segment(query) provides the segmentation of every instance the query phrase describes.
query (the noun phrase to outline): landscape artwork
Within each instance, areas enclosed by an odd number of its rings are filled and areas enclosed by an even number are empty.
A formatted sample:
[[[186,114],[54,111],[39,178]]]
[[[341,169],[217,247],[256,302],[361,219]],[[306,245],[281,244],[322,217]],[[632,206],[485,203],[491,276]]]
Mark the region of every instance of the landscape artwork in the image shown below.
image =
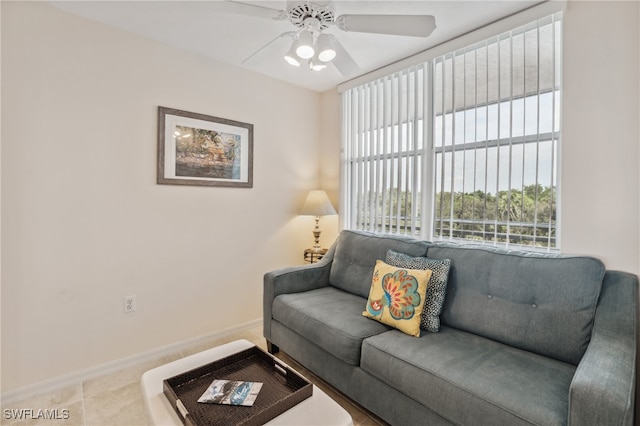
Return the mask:
[[[232,134],[216,131],[180,126],[175,126],[174,136],[176,143],[176,176],[187,177],[230,179],[240,179],[241,152],[240,148],[241,136],[237,134]]]
[[[165,184],[211,186],[228,186],[250,188],[252,184],[253,125],[232,120],[179,110],[159,107],[158,124],[158,184]]]

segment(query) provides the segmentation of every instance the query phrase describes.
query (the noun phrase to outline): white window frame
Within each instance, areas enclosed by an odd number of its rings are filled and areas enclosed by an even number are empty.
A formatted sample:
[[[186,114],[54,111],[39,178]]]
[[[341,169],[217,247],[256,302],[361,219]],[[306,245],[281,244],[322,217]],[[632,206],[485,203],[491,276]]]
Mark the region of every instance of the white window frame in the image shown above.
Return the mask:
[[[565,2],[548,2],[534,7],[523,12],[478,30],[390,66],[338,86],[339,92],[343,94],[343,136],[341,180],[341,205],[343,209],[340,218],[340,229],[348,228],[353,221],[354,211],[350,208],[351,204],[349,188],[351,184],[347,150],[353,148],[344,142],[349,139],[349,130],[345,124],[350,120],[345,115],[349,109],[344,92],[361,85],[368,83],[381,77],[395,73],[420,63],[428,63],[424,67],[424,74],[427,86],[426,90],[431,91],[433,84],[433,63],[434,59],[445,54],[454,52],[503,33],[556,13],[562,12],[565,6]],[[405,233],[431,240],[438,238],[433,234],[434,228],[435,192],[435,160],[436,152],[434,148],[433,113],[434,106],[432,102],[426,102],[424,114],[427,122],[423,127],[425,135],[423,140],[424,150],[422,157],[423,174],[422,178],[422,196],[420,200],[422,207],[420,232],[416,235],[415,227]],[[556,201],[556,231],[560,223],[559,202]],[[547,248],[548,252],[558,250],[560,245],[558,238],[560,232],[556,232],[556,247]],[[557,201],[560,197],[559,190],[555,197]],[[371,231],[380,232],[380,230],[372,227]],[[529,246],[522,246],[526,249],[536,249]],[[556,163],[559,164],[559,158],[555,158]],[[561,150],[557,149],[557,156]],[[557,183],[560,179],[556,175]]]

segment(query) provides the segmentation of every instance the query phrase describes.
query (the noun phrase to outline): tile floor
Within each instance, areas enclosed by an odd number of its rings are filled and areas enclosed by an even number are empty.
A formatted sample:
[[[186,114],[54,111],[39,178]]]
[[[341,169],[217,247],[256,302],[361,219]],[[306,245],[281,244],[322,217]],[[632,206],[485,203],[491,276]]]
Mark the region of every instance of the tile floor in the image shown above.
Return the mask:
[[[140,388],[140,378],[145,371],[174,360],[238,339],[246,339],[266,350],[265,340],[262,336],[262,326],[233,334],[220,339],[179,351],[173,354],[107,375],[72,385],[54,392],[3,404],[0,424],[10,426],[45,425],[50,426],[59,425],[70,426],[74,425],[101,426],[128,426],[149,425],[149,421],[145,408]],[[385,423],[347,399],[304,368],[281,352],[278,356],[324,391],[341,405],[351,414],[355,426],[377,426]],[[59,420],[7,420],[4,414],[6,409],[42,409],[57,410]]]

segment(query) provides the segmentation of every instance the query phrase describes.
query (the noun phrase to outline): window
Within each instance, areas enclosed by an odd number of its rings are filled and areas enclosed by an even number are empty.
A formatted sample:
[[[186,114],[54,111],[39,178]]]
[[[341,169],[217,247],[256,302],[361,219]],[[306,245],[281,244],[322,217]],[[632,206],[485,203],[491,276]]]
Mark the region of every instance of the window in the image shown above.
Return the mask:
[[[349,228],[389,233],[418,234],[422,225],[422,188],[424,173],[425,130],[423,119],[425,101],[425,71],[423,66],[417,66],[356,88],[343,94],[343,110],[352,113],[345,121],[346,144],[347,173],[343,174],[349,195],[347,212]]]
[[[556,212],[558,191],[557,183],[558,147],[560,139],[560,103],[561,13],[548,17],[476,44],[435,57],[426,62],[343,92],[343,198],[345,207],[345,228],[412,235],[435,240],[462,240],[495,245],[512,245],[550,250],[558,249]]]

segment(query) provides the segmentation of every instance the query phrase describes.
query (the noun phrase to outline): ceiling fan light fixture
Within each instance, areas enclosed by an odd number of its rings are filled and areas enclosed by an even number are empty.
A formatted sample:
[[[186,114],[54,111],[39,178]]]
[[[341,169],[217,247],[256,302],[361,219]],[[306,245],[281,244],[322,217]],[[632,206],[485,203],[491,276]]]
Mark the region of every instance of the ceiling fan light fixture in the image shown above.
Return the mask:
[[[290,65],[298,67],[302,64],[301,63],[295,51],[295,41],[290,50],[285,54],[284,58]]]
[[[322,62],[330,62],[335,58],[336,54],[336,50],[335,50],[332,36],[328,34],[321,34],[318,38],[317,42],[318,54],[318,59]]]
[[[328,67],[327,66],[327,65],[323,63],[318,63],[310,62],[310,68],[314,71],[321,71]]]
[[[296,53],[300,58],[304,59],[308,59],[312,58],[315,54],[314,44],[313,40],[313,36],[311,32],[305,30],[300,33],[297,40],[294,44]]]
[[[310,60],[309,61],[309,68],[314,71],[321,71],[327,68],[327,63],[319,60],[318,54],[316,51],[316,55]]]

